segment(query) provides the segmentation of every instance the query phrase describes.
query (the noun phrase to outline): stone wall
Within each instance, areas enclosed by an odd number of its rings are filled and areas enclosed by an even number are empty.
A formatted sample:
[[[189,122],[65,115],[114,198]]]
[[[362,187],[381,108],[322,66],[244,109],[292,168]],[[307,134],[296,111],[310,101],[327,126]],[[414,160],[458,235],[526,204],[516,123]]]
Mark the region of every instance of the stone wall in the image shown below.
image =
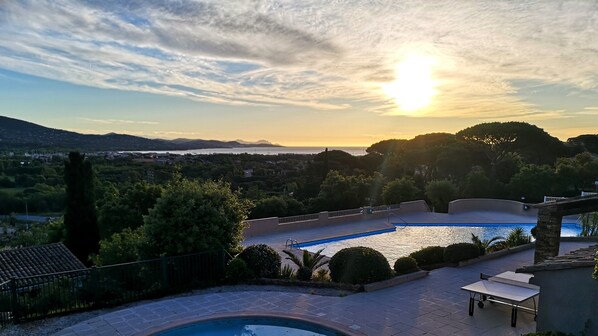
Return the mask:
[[[589,329],[585,330],[585,335],[598,335],[598,281],[592,278],[592,267],[582,267],[556,270],[537,271],[531,281],[532,283],[540,286],[539,313],[537,323],[537,331],[559,331],[566,334],[581,335],[587,323]]]
[[[280,223],[278,217],[249,220],[245,222],[244,237],[248,238],[257,236],[273,234],[289,232],[299,230],[310,229],[353,222],[381,219],[385,219],[390,216],[416,212],[427,212],[431,211],[424,200],[414,201],[401,203],[398,209],[382,210],[369,213],[367,206],[362,213],[350,214],[342,216],[330,217],[328,212],[322,212],[318,214],[317,218],[284,223]]]
[[[562,214],[558,213],[558,208],[554,207],[546,207],[539,209],[537,222],[536,243],[536,247],[534,259],[534,263],[539,263],[550,257],[554,257],[558,255],[560,244],[560,236],[562,224]]]
[[[449,202],[448,214],[453,214],[465,212],[480,211],[485,211],[502,212],[525,216],[531,216],[535,217],[537,214],[537,210],[528,206],[526,208],[524,203],[510,200],[494,199],[473,198],[471,199],[460,199]]]

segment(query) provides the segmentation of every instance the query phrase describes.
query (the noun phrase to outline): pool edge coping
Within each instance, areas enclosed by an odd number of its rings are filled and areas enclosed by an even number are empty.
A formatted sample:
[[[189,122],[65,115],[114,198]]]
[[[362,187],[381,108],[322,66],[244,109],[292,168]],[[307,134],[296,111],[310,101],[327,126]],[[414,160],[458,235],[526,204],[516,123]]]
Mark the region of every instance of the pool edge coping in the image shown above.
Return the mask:
[[[228,312],[226,313],[219,313],[207,316],[200,317],[186,318],[164,324],[165,325],[157,326],[139,332],[134,334],[136,336],[158,336],[158,333],[177,328],[183,327],[197,323],[224,320],[234,318],[280,318],[290,320],[296,322],[306,322],[330,329],[334,331],[342,333],[348,336],[365,336],[368,334],[352,329],[334,321],[330,321],[311,316],[293,313],[252,312]]]

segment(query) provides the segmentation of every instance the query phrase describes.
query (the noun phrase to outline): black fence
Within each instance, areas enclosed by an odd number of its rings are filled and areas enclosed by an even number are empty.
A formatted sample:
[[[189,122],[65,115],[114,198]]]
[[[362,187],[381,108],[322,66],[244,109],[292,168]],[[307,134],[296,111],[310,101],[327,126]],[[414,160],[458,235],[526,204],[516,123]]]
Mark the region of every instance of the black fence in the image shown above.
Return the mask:
[[[158,297],[216,284],[223,278],[227,255],[224,250],[220,250],[173,257],[164,257],[157,259],[100,267],[94,267],[83,270],[12,279],[6,283],[0,285],[0,325],[23,322],[78,311],[118,305],[139,300]]]

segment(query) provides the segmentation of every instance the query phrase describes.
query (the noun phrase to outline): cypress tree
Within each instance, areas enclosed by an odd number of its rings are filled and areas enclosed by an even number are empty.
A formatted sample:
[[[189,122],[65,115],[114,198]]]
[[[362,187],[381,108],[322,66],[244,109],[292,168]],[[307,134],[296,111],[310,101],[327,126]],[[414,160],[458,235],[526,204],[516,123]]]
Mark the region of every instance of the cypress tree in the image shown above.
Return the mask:
[[[68,161],[65,161],[65,168],[64,175],[66,186],[66,208],[64,218],[64,222],[66,230],[65,244],[74,255],[85,264],[89,264],[89,254],[98,252],[100,240],[95,202],[94,181],[92,166],[90,162],[82,155],[78,152],[70,152]]]

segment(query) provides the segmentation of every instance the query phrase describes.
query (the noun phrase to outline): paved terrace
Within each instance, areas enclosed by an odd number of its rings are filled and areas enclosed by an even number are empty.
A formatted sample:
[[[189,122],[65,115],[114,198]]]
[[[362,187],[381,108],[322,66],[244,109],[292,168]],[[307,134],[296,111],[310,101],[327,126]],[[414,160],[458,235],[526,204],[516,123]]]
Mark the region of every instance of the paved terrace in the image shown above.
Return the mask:
[[[143,334],[154,328],[192,319],[203,319],[224,314],[275,314],[299,316],[312,321],[324,323],[333,323],[357,335],[459,335],[463,336],[472,335],[519,335],[536,330],[532,315],[520,313],[516,329],[510,326],[510,308],[502,305],[488,305],[483,309],[476,308],[473,318],[468,315],[468,294],[459,288],[478,280],[480,272],[494,274],[532,264],[534,250],[530,249],[500,258],[460,268],[444,268],[432,271],[428,277],[408,283],[375,292],[354,294],[344,297],[334,297],[284,292],[284,287],[281,292],[250,291],[203,294],[161,300],[114,312],[91,319],[63,330],[55,335],[69,336],[78,335],[128,335]],[[591,245],[591,243],[562,242],[560,254]]]

